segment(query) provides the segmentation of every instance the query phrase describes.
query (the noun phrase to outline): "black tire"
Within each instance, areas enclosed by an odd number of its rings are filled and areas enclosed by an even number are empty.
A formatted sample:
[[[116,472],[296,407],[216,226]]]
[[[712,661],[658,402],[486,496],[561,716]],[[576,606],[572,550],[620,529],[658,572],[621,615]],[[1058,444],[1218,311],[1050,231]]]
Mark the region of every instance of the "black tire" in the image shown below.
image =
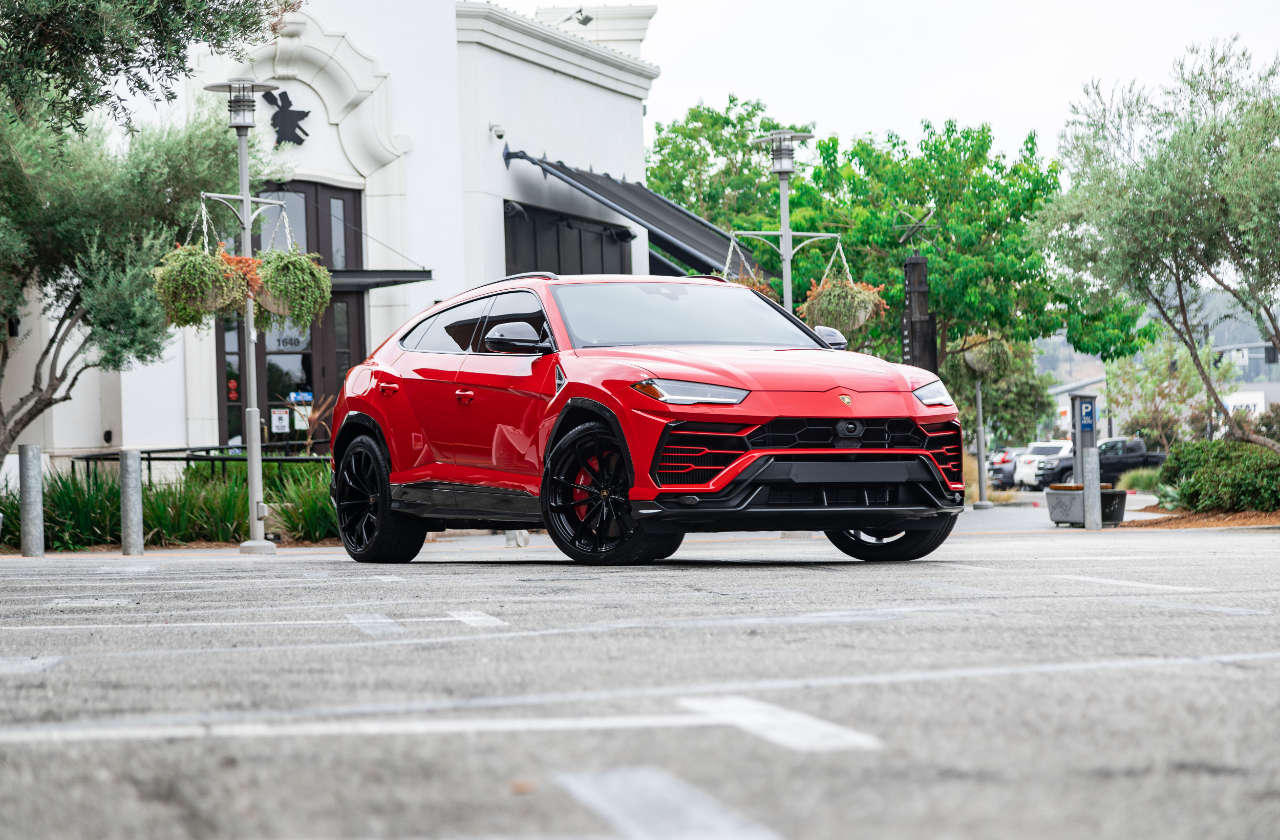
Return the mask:
[[[347,553],[358,562],[387,563],[408,563],[419,553],[425,541],[427,523],[419,518],[393,512],[391,508],[390,471],[386,457],[377,441],[368,435],[356,438],[347,448],[335,476],[335,498],[340,535]]]
[[[826,531],[825,535],[842,552],[854,558],[870,562],[897,562],[914,560],[926,556],[941,546],[954,528],[956,517],[947,514],[945,524],[941,527],[931,530],[897,532],[873,530],[867,531]]]
[[[667,559],[676,553],[679,549],[685,536],[683,533],[661,535],[665,542],[659,549],[652,559],[656,560]]]
[[[671,543],[671,534],[649,534],[632,517],[628,494],[630,486],[625,456],[614,432],[605,423],[589,422],[572,429],[554,447],[546,459],[541,494],[543,518],[549,536],[565,555],[577,562],[609,565],[643,563],[656,559]]]

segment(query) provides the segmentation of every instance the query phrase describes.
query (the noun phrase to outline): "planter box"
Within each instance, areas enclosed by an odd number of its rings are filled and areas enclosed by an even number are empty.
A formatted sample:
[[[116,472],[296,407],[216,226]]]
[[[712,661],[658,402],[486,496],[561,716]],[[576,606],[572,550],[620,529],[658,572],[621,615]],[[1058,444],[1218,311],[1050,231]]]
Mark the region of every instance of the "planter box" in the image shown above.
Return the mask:
[[[1084,521],[1083,490],[1061,490],[1049,489],[1044,492],[1051,520],[1056,524],[1067,524],[1083,528]],[[1103,489],[1101,493],[1102,511],[1102,524],[1115,526],[1123,521],[1127,497],[1127,493],[1123,490]]]

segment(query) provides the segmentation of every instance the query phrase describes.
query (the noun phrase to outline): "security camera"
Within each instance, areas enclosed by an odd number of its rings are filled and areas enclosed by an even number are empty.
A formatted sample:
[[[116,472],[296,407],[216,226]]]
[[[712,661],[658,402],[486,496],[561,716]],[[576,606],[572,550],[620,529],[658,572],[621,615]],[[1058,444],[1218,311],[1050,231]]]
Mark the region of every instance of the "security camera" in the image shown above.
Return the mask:
[[[489,129],[497,139],[502,140],[505,136],[505,128],[498,124],[490,124]]]
[[[559,26],[572,20],[577,22],[580,25],[585,26],[592,22],[594,18],[585,12],[583,7],[580,6],[575,9],[567,16],[557,21],[554,25]]]

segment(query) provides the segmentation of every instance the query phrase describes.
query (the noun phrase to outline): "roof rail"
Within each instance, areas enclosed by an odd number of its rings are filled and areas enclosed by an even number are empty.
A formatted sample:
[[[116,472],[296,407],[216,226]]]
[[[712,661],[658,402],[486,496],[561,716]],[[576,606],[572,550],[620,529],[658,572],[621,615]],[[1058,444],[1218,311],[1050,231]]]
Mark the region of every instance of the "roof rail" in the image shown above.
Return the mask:
[[[560,279],[556,274],[549,272],[526,272],[508,276],[483,283],[473,288],[478,288],[506,281],[530,277],[554,280]]]
[[[726,278],[718,275],[708,274],[696,274],[687,276],[692,278],[716,280],[722,282],[731,282]]]

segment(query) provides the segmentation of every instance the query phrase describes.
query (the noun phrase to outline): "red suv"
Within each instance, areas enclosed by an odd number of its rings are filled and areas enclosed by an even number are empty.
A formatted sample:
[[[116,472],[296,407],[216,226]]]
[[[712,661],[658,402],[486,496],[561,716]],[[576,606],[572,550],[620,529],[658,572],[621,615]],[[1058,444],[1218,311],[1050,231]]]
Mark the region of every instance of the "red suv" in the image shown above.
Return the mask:
[[[349,375],[335,409],[332,490],[345,549],[358,562],[408,562],[419,552],[428,531],[456,528],[545,528],[559,549],[575,561],[634,564],[671,556],[689,531],[821,529],[841,552],[865,560],[910,560],[929,554],[947,538],[963,505],[960,426],[952,399],[936,374],[832,348],[816,333],[770,300],[742,286],[708,277],[573,276],[538,273],[507,278],[442,302],[409,321]]]

